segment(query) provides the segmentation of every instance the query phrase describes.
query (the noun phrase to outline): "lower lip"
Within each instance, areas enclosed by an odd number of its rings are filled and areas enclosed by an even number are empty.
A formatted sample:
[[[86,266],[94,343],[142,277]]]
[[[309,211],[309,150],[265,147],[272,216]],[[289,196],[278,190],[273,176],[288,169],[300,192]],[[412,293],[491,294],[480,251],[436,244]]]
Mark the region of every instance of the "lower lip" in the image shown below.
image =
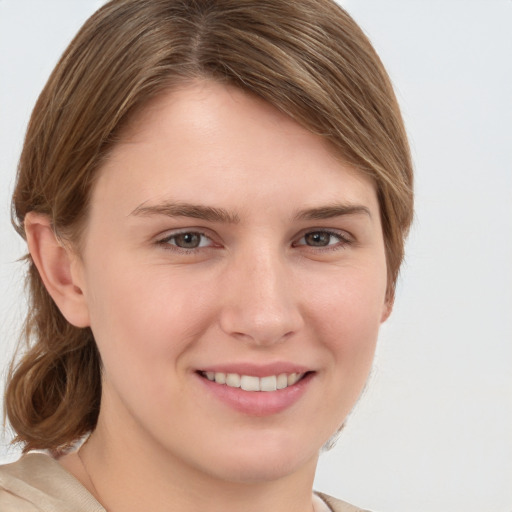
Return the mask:
[[[295,384],[287,388],[270,392],[260,391],[246,391],[240,388],[236,388],[214,382],[196,373],[198,378],[216,398],[236,411],[249,415],[256,416],[266,416],[276,414],[287,409],[297,402],[306,391],[314,376],[314,372],[308,374]]]

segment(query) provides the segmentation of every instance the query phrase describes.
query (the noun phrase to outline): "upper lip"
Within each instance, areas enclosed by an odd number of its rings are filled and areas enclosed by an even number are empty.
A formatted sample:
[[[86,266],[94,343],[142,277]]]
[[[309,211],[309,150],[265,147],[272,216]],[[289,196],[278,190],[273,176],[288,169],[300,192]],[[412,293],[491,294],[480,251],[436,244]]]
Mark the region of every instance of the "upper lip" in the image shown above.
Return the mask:
[[[277,362],[266,364],[257,364],[250,362],[240,362],[236,363],[216,364],[198,368],[199,372],[231,373],[241,375],[248,375],[258,377],[263,377],[282,374],[305,373],[312,370],[311,369],[303,365],[287,362]]]

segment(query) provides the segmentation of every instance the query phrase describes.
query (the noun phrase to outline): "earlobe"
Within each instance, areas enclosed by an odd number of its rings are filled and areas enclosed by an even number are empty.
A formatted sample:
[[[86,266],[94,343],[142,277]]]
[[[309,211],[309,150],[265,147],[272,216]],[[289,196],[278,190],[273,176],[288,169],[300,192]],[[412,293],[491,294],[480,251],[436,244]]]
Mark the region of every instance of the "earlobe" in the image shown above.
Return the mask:
[[[388,294],[384,303],[382,313],[381,319],[381,323],[384,323],[389,317],[390,316],[393,309],[394,301],[394,294]]]
[[[54,231],[48,216],[30,211],[25,218],[25,229],[29,251],[33,261],[46,288],[63,315],[71,324],[77,327],[86,327],[90,325],[88,309],[86,299],[83,293],[77,270],[77,257],[70,248],[60,242]]]

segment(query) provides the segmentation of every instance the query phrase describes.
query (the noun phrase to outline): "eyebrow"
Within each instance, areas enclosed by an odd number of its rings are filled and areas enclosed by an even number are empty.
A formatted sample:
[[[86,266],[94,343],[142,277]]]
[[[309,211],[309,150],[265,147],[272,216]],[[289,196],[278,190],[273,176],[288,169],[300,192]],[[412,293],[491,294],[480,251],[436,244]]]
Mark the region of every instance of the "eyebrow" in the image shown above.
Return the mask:
[[[180,202],[165,202],[157,205],[145,205],[144,203],[135,208],[129,215],[142,216],[164,215],[170,217],[186,217],[199,219],[211,222],[225,223],[230,224],[236,224],[240,222],[239,216],[235,213],[231,213],[222,208],[211,207]],[[362,205],[340,204],[331,205],[301,210],[295,215],[295,220],[320,220],[342,216],[364,214],[372,218],[370,209]]]
[[[186,217],[199,219],[211,222],[227,223],[232,224],[240,223],[239,215],[229,213],[226,209],[179,202],[165,202],[157,205],[149,205],[141,204],[130,213],[130,215],[143,216],[163,215],[171,217]]]
[[[342,216],[363,214],[367,215],[371,218],[372,216],[369,208],[363,205],[341,204],[335,204],[331,205],[315,208],[306,209],[298,212],[295,217],[298,220],[320,220]]]

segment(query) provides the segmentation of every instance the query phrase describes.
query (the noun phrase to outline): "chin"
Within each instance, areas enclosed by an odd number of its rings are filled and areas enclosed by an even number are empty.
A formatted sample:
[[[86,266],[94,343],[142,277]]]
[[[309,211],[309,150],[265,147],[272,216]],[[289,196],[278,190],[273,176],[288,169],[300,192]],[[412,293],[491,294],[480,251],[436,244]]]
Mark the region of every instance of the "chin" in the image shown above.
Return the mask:
[[[222,468],[218,468],[218,472],[217,477],[221,477],[224,480],[239,484],[255,484],[269,482],[274,482],[285,478],[293,474],[297,473],[305,467],[305,461],[290,461],[288,457],[276,457],[269,460],[261,453],[258,460],[250,460],[236,461],[227,467],[224,463]],[[316,456],[314,462],[313,469],[316,464]]]
[[[288,440],[270,439],[261,438],[249,444],[235,445],[230,449],[228,457],[222,457],[222,461],[216,467],[214,471],[217,477],[236,483],[254,484],[280,480],[295,473],[310,469],[314,472],[321,445],[320,442],[317,450],[309,448],[307,454],[304,449],[309,443],[303,442],[295,445]]]

